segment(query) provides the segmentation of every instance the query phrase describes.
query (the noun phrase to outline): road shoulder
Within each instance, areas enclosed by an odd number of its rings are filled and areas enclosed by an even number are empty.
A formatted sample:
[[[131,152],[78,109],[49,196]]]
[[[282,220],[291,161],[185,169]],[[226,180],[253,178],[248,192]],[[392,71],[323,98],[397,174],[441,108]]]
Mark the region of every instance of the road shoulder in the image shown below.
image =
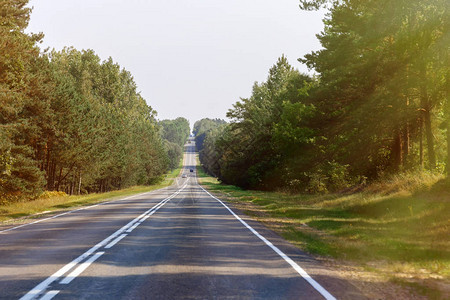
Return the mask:
[[[307,264],[301,263],[302,267],[313,276],[323,276],[335,279],[335,283],[326,287],[332,294],[343,281],[348,284],[349,292],[344,295],[338,295],[337,298],[342,299],[359,299],[363,298],[374,299],[429,299],[425,296],[418,294],[414,288],[398,284],[387,279],[383,274],[379,274],[368,269],[353,262],[340,259],[307,253],[298,245],[292,244],[281,236],[283,225],[278,218],[273,218],[263,211],[260,206],[252,203],[239,201],[235,198],[227,194],[216,191],[209,190],[210,193],[227,203],[235,212],[267,237],[271,241],[282,249],[295,260],[309,258]],[[317,230],[309,227],[306,227],[301,230]],[[341,283],[334,287],[333,286],[337,281]],[[206,190],[208,186],[202,185]]]

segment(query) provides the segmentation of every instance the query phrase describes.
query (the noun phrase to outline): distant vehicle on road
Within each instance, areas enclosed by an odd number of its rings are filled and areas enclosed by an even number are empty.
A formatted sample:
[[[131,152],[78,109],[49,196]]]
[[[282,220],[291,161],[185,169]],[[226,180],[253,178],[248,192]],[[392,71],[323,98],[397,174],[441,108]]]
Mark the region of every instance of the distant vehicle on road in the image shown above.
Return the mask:
[[[183,178],[187,178],[187,174],[183,174],[182,177]]]

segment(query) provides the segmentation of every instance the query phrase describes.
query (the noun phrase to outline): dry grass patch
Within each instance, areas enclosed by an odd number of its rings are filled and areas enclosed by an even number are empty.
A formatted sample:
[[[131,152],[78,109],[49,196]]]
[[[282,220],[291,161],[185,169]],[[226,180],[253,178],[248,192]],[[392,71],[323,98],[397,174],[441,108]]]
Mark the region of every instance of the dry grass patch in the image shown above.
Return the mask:
[[[40,218],[44,214],[50,214],[59,211],[69,210],[75,208],[89,205],[135,194],[143,193],[162,188],[172,185],[176,177],[180,174],[182,165],[180,161],[180,167],[167,174],[162,182],[149,186],[138,186],[129,188],[100,194],[76,195],[69,196],[63,192],[47,191],[41,194],[38,198],[27,201],[22,201],[6,204],[0,206],[0,221],[3,225],[8,224],[25,222],[30,218]]]

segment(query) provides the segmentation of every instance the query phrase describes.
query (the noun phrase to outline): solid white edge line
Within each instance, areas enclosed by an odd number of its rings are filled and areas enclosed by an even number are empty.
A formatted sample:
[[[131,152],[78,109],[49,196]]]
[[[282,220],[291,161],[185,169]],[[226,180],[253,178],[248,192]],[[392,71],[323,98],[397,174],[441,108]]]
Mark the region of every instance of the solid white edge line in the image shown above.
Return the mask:
[[[121,235],[111,242],[106,246],[105,245],[105,249],[108,249],[112,247],[125,237],[127,236],[127,234],[123,234]]]
[[[337,299],[333,296],[326,290],[316,281],[302,268],[278,248],[260,234],[243,220],[236,214],[224,203],[219,199],[210,193],[201,186],[200,186],[202,190],[206,192],[207,194],[220,203],[238,220],[254,234],[286,261],[288,263],[315,289],[327,300],[335,300]]]
[[[60,291],[58,290],[52,290],[48,292],[44,295],[44,296],[39,299],[41,300],[50,300],[56,296]]]
[[[67,264],[52,275],[36,286],[26,294],[19,300],[29,300],[34,298],[44,290],[52,283],[57,280],[83,260],[94,252],[99,248],[106,244],[111,240],[116,237],[146,215],[146,214],[150,213],[150,215],[154,213],[154,209],[164,202],[164,204],[171,199],[180,193],[186,186],[186,184],[176,192],[170,196],[164,199],[154,206],[139,216],[128,223],[111,235],[75,259],[71,262]]]
[[[60,284],[68,284],[74,279],[78,276],[85,270],[96,260],[106,252],[98,252],[90,258],[88,260],[81,264],[73,271],[68,275],[61,281],[60,280]]]

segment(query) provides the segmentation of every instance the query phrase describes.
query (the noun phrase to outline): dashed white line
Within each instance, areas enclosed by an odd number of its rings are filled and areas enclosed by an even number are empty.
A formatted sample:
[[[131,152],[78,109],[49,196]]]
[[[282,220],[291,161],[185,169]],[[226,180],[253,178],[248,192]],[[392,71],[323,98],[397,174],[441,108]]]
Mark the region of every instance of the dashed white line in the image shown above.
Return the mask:
[[[58,290],[53,290],[48,292],[41,298],[39,299],[41,300],[50,300],[56,296],[60,291]]]
[[[81,261],[80,257],[78,258],[66,265],[55,273],[39,284],[30,291],[27,294],[20,298],[20,300],[28,300],[32,299],[42,292],[44,290],[51,284],[71,269],[80,261]]]
[[[86,269],[96,260],[106,252],[98,252],[85,262],[81,264],[73,271],[63,279],[60,283],[63,284],[68,284],[79,275]]]
[[[91,248],[71,262],[67,264],[59,270],[39,284],[22,297],[21,296],[20,300],[29,300],[34,298],[40,294],[48,288],[48,286],[61,277],[66,273],[72,269],[78,264],[100,248],[108,244],[112,240],[127,230],[132,226],[143,223],[139,222],[148,215],[152,215],[156,211],[171,199],[178,195],[186,186],[186,184],[170,196],[161,201],[157,204],[128,223],[108,237],[96,245]],[[95,257],[98,253],[91,257],[88,261]],[[81,266],[71,273],[72,275],[77,270],[81,267]],[[103,254],[105,252],[98,252]],[[128,199],[126,198],[121,200]],[[97,259],[98,257],[94,258]]]
[[[106,246],[105,245],[105,249],[108,249],[112,247],[125,237],[127,236],[127,234],[123,234],[121,235],[111,242]]]
[[[125,232],[129,233],[132,232],[136,227],[140,225],[140,222],[137,222]]]

